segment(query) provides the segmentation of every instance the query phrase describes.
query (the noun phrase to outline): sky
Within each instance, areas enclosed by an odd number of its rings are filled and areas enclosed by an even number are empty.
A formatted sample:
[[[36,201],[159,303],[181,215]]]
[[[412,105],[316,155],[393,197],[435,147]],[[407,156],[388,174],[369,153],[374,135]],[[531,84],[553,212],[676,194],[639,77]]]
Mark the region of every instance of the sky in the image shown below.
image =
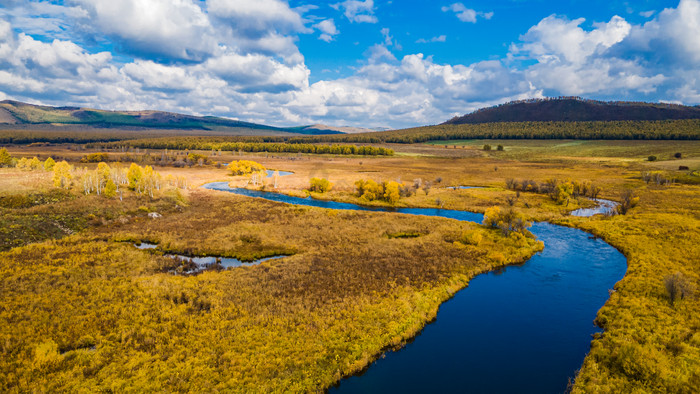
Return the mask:
[[[0,0],[0,98],[57,106],[77,106],[115,110],[159,110],[201,115],[213,115],[278,126],[316,124],[378,128],[398,128],[435,124],[483,107],[519,99],[564,96],[579,96],[592,99],[700,104],[700,0],[661,1],[571,0],[436,1],[394,0],[333,0],[329,1],[283,0],[70,0],[60,1]]]

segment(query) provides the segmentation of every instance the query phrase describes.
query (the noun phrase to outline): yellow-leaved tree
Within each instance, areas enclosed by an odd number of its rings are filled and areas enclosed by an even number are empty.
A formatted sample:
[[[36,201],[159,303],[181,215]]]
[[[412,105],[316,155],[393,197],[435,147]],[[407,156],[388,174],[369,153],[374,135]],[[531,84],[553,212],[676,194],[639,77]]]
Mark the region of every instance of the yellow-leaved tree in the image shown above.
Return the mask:
[[[400,184],[394,181],[390,181],[385,183],[384,188],[384,199],[391,204],[395,204],[399,201],[400,197]]]
[[[508,235],[511,233],[516,233],[525,234],[527,228],[531,226],[531,223],[526,221],[522,215],[511,208],[504,211],[502,211],[500,207],[496,206],[487,209],[485,213],[483,223],[486,226],[501,229],[504,235]]]
[[[47,171],[52,171],[56,163],[51,157],[48,157],[44,163],[43,164],[44,169]]]
[[[132,163],[129,168],[128,173],[127,171],[128,186],[130,190],[136,190],[140,192],[141,181],[143,177],[143,170],[140,166],[135,163]]]
[[[64,160],[56,164],[53,168],[53,183],[55,187],[66,188],[66,189],[70,188],[73,177],[72,172],[72,166]]]

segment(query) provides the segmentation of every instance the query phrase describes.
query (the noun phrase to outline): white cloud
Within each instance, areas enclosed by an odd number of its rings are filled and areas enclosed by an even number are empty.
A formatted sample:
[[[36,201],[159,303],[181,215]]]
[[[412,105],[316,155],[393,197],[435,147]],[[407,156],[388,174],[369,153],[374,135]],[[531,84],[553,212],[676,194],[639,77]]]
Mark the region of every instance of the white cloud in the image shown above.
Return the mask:
[[[377,23],[378,20],[374,14],[374,4],[373,0],[366,0],[362,1],[354,0],[347,0],[340,3],[333,4],[330,6],[337,10],[342,9],[344,10],[344,14],[351,22],[362,23]]]
[[[511,47],[508,58],[464,64],[438,64],[429,56],[418,53],[397,57],[391,52],[400,50],[388,27],[380,30],[382,39],[368,49],[351,76],[309,84],[310,71],[296,44],[299,35],[316,31],[324,41],[332,41],[339,33],[334,20],[303,15],[316,9],[312,6],[291,8],[282,0],[239,1],[155,0],[117,2],[74,0],[67,6],[38,2],[17,2],[0,11],[0,97],[57,105],[74,105],[113,109],[153,109],[234,117],[249,121],[280,125],[318,123],[402,127],[436,123],[477,108],[509,100],[546,95],[585,95],[597,98],[666,100],[700,104],[700,0],[682,0],[677,8],[663,10],[641,26],[617,16],[601,24],[558,16],[547,17],[524,33]],[[333,5],[354,22],[375,21],[373,1],[347,1]],[[470,23],[472,15],[460,2],[445,9]],[[417,43],[446,42],[446,36],[418,39]],[[40,40],[25,31],[44,31]],[[34,18],[29,10],[41,8],[41,16]],[[489,16],[475,11],[473,21]],[[120,16],[123,7],[134,7]],[[114,54],[103,50],[114,46]]]
[[[105,34],[120,43],[127,51],[182,60],[200,61],[214,53],[217,48],[215,33],[209,19],[203,10],[190,0],[74,0],[88,12],[89,17],[84,22],[86,26],[91,26],[96,34]]]
[[[429,39],[423,39],[423,38],[416,40],[416,43],[427,43],[442,42],[446,42],[446,35],[439,35],[441,36],[436,36]]]
[[[478,18],[482,18],[488,20],[492,18],[494,14],[493,12],[479,12],[473,9],[468,8],[462,3],[454,3],[449,6],[444,6],[440,9],[444,12],[452,11],[456,15],[459,20],[463,22],[476,23]]]
[[[272,30],[282,33],[304,32],[308,30],[304,25],[301,15],[291,9],[287,3],[279,0],[207,0],[207,8],[210,14],[227,20],[234,24],[237,30],[250,31],[260,33]]]
[[[332,41],[334,36],[340,33],[337,28],[335,24],[333,19],[325,19],[318,23],[313,26],[318,29],[321,33],[318,39],[328,42]]]
[[[589,32],[583,30],[580,26],[586,19],[580,18],[572,21],[552,15],[544,19],[519,38],[525,43],[515,47],[515,52],[527,52],[530,57],[534,57],[541,63],[547,63],[559,61],[565,61],[579,63],[597,52],[601,53],[613,45],[622,41],[630,32],[632,26],[619,16],[614,16],[609,23],[596,24],[596,29]]]

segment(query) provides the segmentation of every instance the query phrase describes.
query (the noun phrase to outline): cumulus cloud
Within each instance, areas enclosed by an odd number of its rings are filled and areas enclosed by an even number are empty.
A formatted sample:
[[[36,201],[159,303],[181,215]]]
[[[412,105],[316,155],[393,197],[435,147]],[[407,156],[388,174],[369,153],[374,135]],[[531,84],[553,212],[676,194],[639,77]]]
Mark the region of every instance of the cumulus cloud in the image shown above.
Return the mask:
[[[291,9],[287,3],[277,0],[207,0],[207,7],[210,14],[226,19],[235,25],[238,30],[251,32],[263,35],[265,31],[273,30],[283,33],[301,32],[307,30],[300,15]]]
[[[494,14],[493,12],[479,12],[473,9],[468,8],[462,3],[454,3],[449,6],[444,6],[440,9],[444,12],[448,12],[451,11],[456,15],[459,20],[463,22],[476,23],[478,18],[482,18],[488,20],[492,18]]]
[[[64,5],[41,2],[15,2],[0,11],[0,97],[56,105],[76,105],[112,109],[153,109],[234,117],[248,121],[279,125],[322,123],[364,126],[406,127],[440,122],[471,110],[509,100],[548,95],[583,95],[598,98],[661,100],[694,104],[700,103],[700,0],[682,0],[677,8],[662,10],[644,24],[634,24],[617,15],[606,22],[587,23],[583,20],[554,15],[543,19],[519,37],[505,58],[465,64],[440,64],[428,55],[413,53],[397,57],[398,44],[388,28],[382,28],[376,44],[368,48],[350,76],[309,83],[310,72],[296,44],[299,35],[317,31],[321,40],[331,41],[340,33],[333,19],[308,16],[316,7],[308,6],[292,8],[283,0],[208,0],[127,0],[120,2],[101,0],[68,0]],[[373,1],[346,1],[333,5],[352,22],[376,22]],[[467,22],[488,17],[457,3],[445,8]],[[446,42],[446,36],[418,39],[417,43]],[[43,10],[38,17],[31,16],[35,5]],[[41,31],[41,19],[48,21]]]
[[[200,61],[214,53],[217,47],[215,33],[208,17],[199,5],[190,0],[75,0],[88,14],[84,26],[92,31],[89,33],[106,35],[123,47],[124,52],[134,52],[148,56],[157,56],[164,59],[170,59],[192,61]]]
[[[333,19],[325,19],[318,23],[313,26],[318,29],[321,33],[319,39],[324,41],[329,42],[333,40],[335,35],[340,34],[335,24]]]
[[[346,0],[346,1],[330,5],[337,10],[343,9],[345,17],[352,22],[361,23],[377,23],[378,19],[374,14],[374,4],[373,0],[366,0],[362,1],[354,0]]]

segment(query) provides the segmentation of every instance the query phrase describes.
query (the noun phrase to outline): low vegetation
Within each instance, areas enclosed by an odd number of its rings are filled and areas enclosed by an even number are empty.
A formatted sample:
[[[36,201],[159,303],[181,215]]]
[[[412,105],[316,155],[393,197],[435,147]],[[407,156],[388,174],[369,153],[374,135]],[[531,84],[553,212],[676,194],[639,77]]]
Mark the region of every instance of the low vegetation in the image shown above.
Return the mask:
[[[232,161],[228,166],[228,170],[230,174],[235,176],[240,175],[247,175],[258,172],[264,172],[266,171],[265,167],[258,163],[253,161],[243,160],[239,160],[237,161]]]
[[[315,177],[310,179],[310,185],[308,190],[312,192],[319,193],[324,193],[330,191],[332,187],[332,183],[327,180],[329,179],[321,178],[315,178]]]
[[[478,273],[506,264],[522,262],[542,247],[533,240],[523,243],[476,225],[446,219],[363,212],[340,212],[280,204],[210,191],[191,192],[189,206],[174,209],[165,194],[157,194],[153,200],[130,191],[116,208],[101,196],[74,194],[75,199],[52,204],[52,212],[94,213],[94,224],[66,238],[17,247],[0,254],[0,280],[5,308],[0,308],[0,374],[2,391],[29,391],[162,390],[164,386],[173,391],[313,391],[329,387],[342,376],[359,371],[386,348],[399,345],[417,333],[437,312],[437,307]],[[205,272],[192,276],[177,276],[167,272],[173,264],[168,258],[137,249],[125,240],[155,242],[165,251],[244,258],[292,251],[295,255],[249,268]],[[464,232],[477,232],[483,237],[478,247],[456,242]],[[158,210],[164,217],[150,220],[144,212]],[[416,238],[399,234],[408,231],[424,234]]]

